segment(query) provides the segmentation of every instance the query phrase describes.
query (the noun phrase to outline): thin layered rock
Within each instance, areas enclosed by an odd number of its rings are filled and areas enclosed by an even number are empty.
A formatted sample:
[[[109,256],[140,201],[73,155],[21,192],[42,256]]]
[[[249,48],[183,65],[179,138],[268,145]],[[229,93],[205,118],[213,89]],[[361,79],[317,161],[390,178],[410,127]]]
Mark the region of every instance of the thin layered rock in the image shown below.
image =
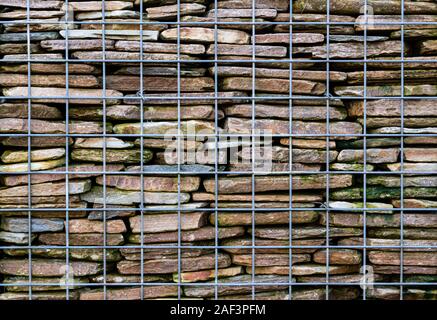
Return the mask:
[[[198,0],[122,0],[88,1],[50,1],[0,0],[0,62],[0,247],[0,300],[29,299],[27,282],[32,278],[32,300],[66,300],[66,280],[71,300],[206,299],[251,299],[274,300],[379,299],[436,299],[435,290],[416,283],[436,282],[437,206],[437,108],[435,103],[437,71],[437,5],[431,1],[367,0],[373,15],[363,15],[363,1],[353,0],[322,0]],[[362,289],[364,281],[376,284]]]

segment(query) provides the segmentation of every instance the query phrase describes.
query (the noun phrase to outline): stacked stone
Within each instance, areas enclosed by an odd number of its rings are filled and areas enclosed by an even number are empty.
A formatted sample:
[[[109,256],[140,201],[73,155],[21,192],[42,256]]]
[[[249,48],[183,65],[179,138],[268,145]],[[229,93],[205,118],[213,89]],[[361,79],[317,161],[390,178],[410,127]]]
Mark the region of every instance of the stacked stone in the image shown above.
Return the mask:
[[[294,0],[290,20],[290,0],[257,0],[255,11],[250,0],[180,1],[179,20],[176,0],[144,0],[140,14],[140,0],[104,1],[80,1],[29,1],[30,11],[26,10],[27,0],[0,0],[0,20],[5,20],[0,37],[0,85],[3,97],[0,106],[0,247],[0,299],[28,299],[31,280],[33,299],[118,299],[201,298],[252,299],[253,288],[257,299],[327,299],[399,299],[399,282],[435,282],[437,271],[437,216],[429,210],[437,206],[437,138],[421,134],[437,134],[436,108],[431,97],[437,96],[435,64],[437,27],[405,24],[403,45],[398,24],[364,26],[360,0],[330,0],[329,29],[324,23],[327,19],[326,0]],[[437,5],[432,2],[405,2],[405,21],[436,22]],[[368,1],[376,14],[371,18],[378,23],[401,21],[400,1]],[[404,299],[436,298],[436,293],[432,286],[404,286]],[[272,136],[272,140],[214,139],[214,134],[251,136],[253,129]],[[250,163],[252,156],[271,152],[271,173],[263,171],[265,163]],[[196,140],[175,142],[167,136],[169,132],[197,135]],[[368,282],[394,283],[361,288],[364,273]],[[401,234],[404,246],[422,246],[399,251]],[[196,151],[195,155],[176,152],[179,144],[183,151]],[[403,131],[412,135],[402,139],[394,135]],[[403,73],[399,62],[389,62],[404,57]],[[32,61],[28,80],[28,52]],[[326,292],[325,279],[334,284]],[[299,283],[289,291],[289,281]],[[389,98],[404,94],[408,99]],[[36,22],[26,26],[27,17]],[[294,21],[290,37],[289,21]],[[359,60],[373,59],[365,65]],[[232,155],[241,161],[230,162]],[[406,175],[392,174],[404,170]],[[28,207],[33,208],[30,221]],[[29,139],[26,134],[38,134]]]

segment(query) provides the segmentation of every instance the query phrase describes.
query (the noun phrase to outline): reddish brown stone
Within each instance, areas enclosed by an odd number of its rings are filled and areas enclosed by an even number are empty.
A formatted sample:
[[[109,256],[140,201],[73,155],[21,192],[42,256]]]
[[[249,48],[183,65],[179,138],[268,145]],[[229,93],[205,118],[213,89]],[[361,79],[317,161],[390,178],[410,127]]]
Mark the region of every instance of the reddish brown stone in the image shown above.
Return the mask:
[[[48,260],[36,259],[32,259],[31,264],[32,276],[65,276],[66,270],[66,264],[65,260],[60,260],[52,259]],[[26,259],[21,260],[13,259],[2,259],[0,262],[0,273],[10,275],[29,276],[29,261]],[[83,276],[94,275],[102,271],[102,265],[95,262],[71,261],[70,264],[70,270],[74,276]]]
[[[86,234],[69,234],[69,245],[88,246],[100,246],[104,245],[104,238],[103,234],[91,233]],[[66,237],[65,233],[46,233],[40,235],[38,239],[41,243],[48,245],[66,245]],[[106,245],[122,245],[124,242],[124,237],[120,234],[106,234]]]
[[[141,241],[141,236],[138,234],[134,234],[129,236],[129,241],[135,243],[157,243],[178,242],[178,232],[164,232],[162,233],[144,234],[143,241]],[[215,239],[216,235],[216,228],[211,226],[207,226],[194,230],[181,232],[181,241],[199,241],[210,240]],[[230,238],[245,235],[245,227],[227,227],[225,228],[218,228],[218,238],[221,239]]]
[[[352,265],[361,263],[361,256],[360,252],[356,250],[346,249],[329,249],[328,253],[329,259],[329,264],[338,265]],[[313,254],[313,261],[322,264],[326,264],[327,254],[326,250],[322,249]]]
[[[178,214],[169,213],[157,214],[148,214],[143,216],[143,226],[142,231],[148,233],[155,233],[182,230],[196,230],[201,227],[202,227],[207,223],[208,213],[206,212],[201,212],[197,213],[180,213],[180,225]],[[131,230],[134,233],[141,233],[141,216],[130,217],[129,221]]]
[[[285,266],[283,265],[289,266],[290,264],[290,254],[255,254],[255,266]],[[245,255],[232,255],[232,261],[234,264],[246,266],[252,266],[252,254],[247,254]],[[292,263],[298,263],[307,262],[311,261],[311,255],[307,254],[292,254]]]
[[[252,177],[224,177],[218,179],[218,187],[219,193],[228,194],[240,193],[244,192],[248,193],[252,192]],[[289,190],[289,176],[257,176],[255,179],[255,192],[261,192],[277,190]],[[293,190],[314,189],[324,189],[326,182],[326,178],[322,175],[306,175],[304,176],[293,176],[292,183]],[[330,175],[330,188],[337,188],[351,186],[352,184],[352,175]],[[215,180],[208,179],[203,182],[206,191],[214,194],[215,186]]]
[[[123,220],[114,220],[106,221],[106,229],[103,222],[96,221],[92,221],[85,219],[69,219],[69,233],[76,233],[80,234],[89,233],[101,233],[105,232],[109,234],[118,233],[122,233],[126,232],[126,227]]]
[[[132,288],[110,289],[106,289],[106,297],[102,290],[95,290],[87,291],[80,293],[80,300],[141,300],[141,298],[147,299],[160,298],[177,297],[178,293],[178,288],[174,285],[168,285],[164,286],[145,286],[142,288]],[[144,293],[141,295],[141,291]]]
[[[404,252],[403,257],[403,265],[410,266],[437,266],[437,256],[435,252]],[[370,262],[374,264],[381,265],[400,265],[400,253],[398,252],[372,251],[371,250],[368,254]]]

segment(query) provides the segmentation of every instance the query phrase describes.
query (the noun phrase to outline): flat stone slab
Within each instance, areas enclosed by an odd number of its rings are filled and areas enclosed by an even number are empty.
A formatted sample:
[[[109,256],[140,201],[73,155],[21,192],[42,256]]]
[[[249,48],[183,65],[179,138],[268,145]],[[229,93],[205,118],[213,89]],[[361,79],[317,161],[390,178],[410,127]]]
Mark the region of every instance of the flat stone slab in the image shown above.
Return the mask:
[[[39,259],[32,259],[31,262],[32,276],[64,276],[65,274],[66,265],[65,260],[59,260],[53,259],[49,260]],[[29,276],[29,261],[26,259],[22,260],[10,259],[2,259],[0,262],[0,273],[10,275]],[[71,261],[69,266],[74,276],[83,276],[94,275],[102,271],[102,265],[95,262]]]
[[[200,212],[196,213],[184,213],[180,214],[180,226],[178,223],[178,214],[167,213],[161,214],[148,214],[143,216],[143,232],[150,233],[160,232],[177,231],[179,227],[182,230],[195,230],[206,225],[207,224],[208,212]],[[132,232],[136,233],[140,233],[141,229],[141,216],[130,217],[129,221]]]
[[[66,182],[49,182],[47,183],[38,184],[32,186],[31,191],[32,196],[50,196],[65,195],[66,189]],[[87,191],[91,188],[91,181],[87,179],[88,180],[83,180],[69,181],[68,187],[69,193],[73,195],[83,193]],[[13,187],[0,189],[0,197],[14,197],[21,196],[23,197],[28,196],[28,186],[17,186]]]
[[[173,43],[155,42],[143,42],[143,52],[156,53],[177,53],[178,49],[178,45]],[[126,41],[120,40],[115,43],[115,49],[122,51],[130,51],[139,52],[141,43],[138,41]],[[205,53],[205,46],[200,44],[181,44],[179,51],[182,54],[195,54],[197,55]]]
[[[255,14],[255,18],[274,19],[277,15],[277,10],[272,8],[273,9],[236,9],[238,8],[232,9],[219,8],[217,9],[213,9],[209,10],[207,15],[208,17],[227,18],[237,17],[240,18],[252,18]]]
[[[329,12],[332,14],[342,14],[357,15],[361,14],[362,4],[359,0],[334,0],[330,3]],[[293,10],[302,13],[327,13],[327,6],[325,1],[321,0],[312,0],[310,3],[305,0],[299,0],[293,3]],[[368,4],[372,6],[373,14],[401,14],[401,4],[395,0],[391,0],[387,1],[370,1]],[[423,2],[418,3],[412,2],[406,2],[404,9],[405,14],[433,14],[437,13],[437,4],[433,3]]]
[[[210,67],[209,71],[213,76],[216,72],[219,77],[252,77],[253,71],[252,67],[236,66],[222,66],[220,65],[216,67]],[[307,70],[292,70],[292,79],[309,80],[321,82],[326,82],[327,76],[327,71]],[[265,68],[255,67],[255,74],[256,78],[273,78],[290,79],[290,71],[286,69]],[[349,74],[347,73],[336,71],[329,71],[329,79],[334,82],[339,81],[343,81],[347,79]]]
[[[35,150],[31,151],[30,156],[30,161],[35,161],[54,160],[65,156],[65,148],[54,148],[52,149],[43,149]],[[21,151],[7,150],[2,153],[0,159],[5,163],[16,163],[25,162],[29,160],[29,156],[27,151]]]
[[[74,144],[74,148],[87,148],[92,149],[99,148],[103,149],[105,145],[109,149],[124,149],[133,147],[134,145],[132,142],[113,137],[107,137],[105,138],[76,138]]]
[[[364,54],[365,52],[363,43],[351,42],[346,43],[330,43],[329,48],[329,59],[360,59],[364,58]],[[401,41],[391,40],[390,41],[372,42],[367,43],[366,49],[367,57],[395,56],[399,57],[401,54]],[[304,47],[293,47],[293,53],[300,54],[310,54],[313,59],[326,59],[328,55],[326,45],[322,46]],[[404,54],[407,54],[409,47],[406,43],[404,50]]]
[[[26,172],[30,170],[33,171],[47,170],[59,167],[65,164],[65,158],[61,158],[59,159],[46,161],[36,162],[31,162],[30,165],[27,162],[23,163],[16,163],[12,164],[0,165],[0,172],[12,173],[15,172]]]
[[[104,259],[103,250],[99,249],[89,248],[79,248],[81,249],[70,248],[69,253],[70,258],[79,260],[99,262],[103,262]],[[34,250],[32,248],[32,257],[42,258],[57,259],[66,259],[66,249],[40,249],[36,245]],[[106,249],[106,260],[110,262],[116,262],[122,259],[121,255],[117,249]],[[5,253],[12,257],[28,257],[28,252],[24,249],[8,249]],[[78,278],[77,280],[86,280],[86,284],[88,282],[87,278],[83,279]],[[57,278],[51,278],[53,280]],[[45,290],[39,290],[42,291],[47,291]],[[59,287],[56,289],[59,290]],[[58,282],[59,285],[59,279]]]
[[[117,75],[108,75],[106,78],[106,84],[108,89],[123,91],[139,91],[141,79],[137,76]],[[177,91],[177,77],[153,77],[143,77],[143,90],[146,91],[154,91],[152,92],[161,91],[168,92]],[[210,91],[214,89],[214,82],[212,78],[206,77],[189,77],[181,79],[180,90],[186,92]]]
[[[254,233],[256,237],[267,239],[284,240],[290,240],[289,231],[290,231],[288,227],[276,227],[270,226],[268,227],[257,227],[253,231],[251,227],[248,231],[250,233]],[[319,226],[314,226],[302,227],[300,226],[292,229],[292,239],[305,239],[324,238],[326,234],[326,228]],[[362,235],[362,230],[358,228],[345,227],[330,227],[329,230],[330,237],[345,237],[358,236]]]
[[[67,132],[65,122],[57,121],[48,121],[35,119],[31,121],[31,126],[30,131],[33,133],[54,134]],[[0,133],[28,133],[28,123],[27,119],[8,118],[0,119]],[[83,121],[73,121],[69,123],[69,133],[86,134],[91,133],[103,133],[103,126],[101,122]],[[106,131],[108,132],[112,131],[112,125],[108,122],[106,125]],[[66,139],[63,136],[64,146]],[[51,137],[51,139],[55,139],[55,137]]]
[[[280,11],[286,11],[289,6],[289,2],[285,0],[258,0],[255,4],[255,8],[258,9],[274,8]],[[252,9],[252,0],[232,0],[228,1],[217,1],[217,8],[240,9]]]
[[[197,134],[195,133],[211,134],[215,133],[214,123],[212,122],[197,120],[192,120],[188,121],[182,121],[180,129],[183,133]],[[143,134],[166,134],[175,133],[178,128],[178,122],[169,121],[167,122],[146,122],[142,124],[143,130]],[[114,133],[121,134],[141,134],[141,123],[124,123],[115,125],[113,129]]]
[[[24,33],[8,33],[0,34],[0,42],[8,43],[13,42],[26,42],[27,40],[27,33],[23,32]],[[30,35],[30,41],[36,41],[49,40],[58,39],[59,37],[59,33],[57,32],[31,32]]]
[[[104,162],[104,155],[106,155],[106,163],[137,163],[141,162],[141,151],[136,149],[106,149],[104,154],[104,149],[93,149],[86,148],[82,149],[73,149],[71,153],[71,158],[78,161],[97,162]],[[148,149],[144,149],[143,158],[143,162],[146,163],[152,159],[153,155],[152,151]]]
[[[91,233],[87,234],[70,234],[69,237],[69,242],[68,240],[70,246],[103,246],[105,243],[105,236],[101,233]],[[66,237],[65,233],[44,233],[38,236],[38,240],[41,244],[50,245],[66,246]],[[116,246],[124,244],[124,238],[122,234],[106,234],[106,245]]]
[[[92,39],[88,40],[80,39],[69,39],[68,41],[64,40],[44,40],[39,43],[41,47],[48,51],[65,51],[66,47],[66,44],[68,44],[68,50],[102,50],[103,44],[106,50],[110,50],[114,49],[115,40],[105,40],[105,43],[101,40],[96,40]]]
[[[51,1],[30,0],[32,1],[20,0],[1,0],[0,3],[1,6],[6,6],[16,8],[27,8],[28,5],[30,9],[46,9],[44,10],[53,9],[61,9],[62,5],[63,5],[63,1],[49,0]]]
[[[82,12],[91,11],[101,11],[102,9],[102,2],[100,1],[87,1],[85,2],[68,2],[69,8],[70,9],[74,11]],[[133,7],[133,4],[131,2],[121,1],[105,1],[104,5],[105,5],[104,9],[110,11],[128,9]]]
[[[178,242],[178,232],[164,232],[162,233],[144,234],[142,242],[140,234],[133,234],[129,236],[129,241],[132,243],[159,243]],[[195,230],[183,231],[181,233],[181,241],[198,241],[211,240],[215,239],[216,235],[216,228],[211,226],[206,226]],[[245,234],[245,227],[224,227],[222,228],[218,228],[218,238],[221,239],[231,238],[241,236]]]
[[[193,15],[202,14],[206,11],[206,7],[204,5],[196,3],[180,3],[178,9],[178,5],[171,5],[155,7],[147,8],[145,10],[147,14],[147,18],[153,20],[160,20],[158,21],[174,19],[179,15],[181,16],[186,15]]]
[[[366,112],[367,116],[378,117],[401,117],[401,99],[381,99],[379,100],[369,100],[366,104]],[[422,99],[413,100],[407,99],[403,103],[404,112],[404,116],[408,117],[433,116],[437,111],[437,107],[432,102],[432,100]],[[364,103],[361,101],[352,101],[348,106],[348,111],[349,115],[359,117],[364,115]]]
[[[122,220],[111,220],[106,222],[106,230],[103,223],[98,221],[92,221],[85,219],[70,219],[69,222],[69,233],[80,233],[78,234],[86,233],[102,233],[106,232],[110,234],[117,233],[123,233],[127,231],[125,224]]]
[[[344,249],[329,249],[329,264],[336,265],[356,265],[361,263],[361,254],[358,250]],[[313,254],[313,261],[317,263],[323,264],[327,264],[327,253],[325,249],[322,249],[317,251],[317,252]]]
[[[253,280],[251,275],[240,275],[223,279],[220,282],[229,283],[250,283],[253,281],[258,284],[254,287],[256,292],[285,290],[289,281],[289,276],[263,275],[255,275]],[[184,287],[184,294],[189,297],[213,297],[216,292],[214,286],[198,285]],[[253,286],[249,285],[241,286],[217,286],[217,293],[220,295],[245,294],[251,294]]]
[[[437,94],[437,85],[428,84],[418,85],[405,85],[403,90],[405,96],[433,96]],[[372,97],[389,96],[400,96],[402,93],[401,87],[398,85],[386,85],[382,86],[367,86],[367,96]],[[364,96],[364,91],[363,86],[339,86],[334,88],[335,94],[339,96],[353,96],[360,97]]]
[[[252,192],[252,177],[226,177],[218,179],[218,192],[223,194],[244,193],[248,193]],[[255,192],[261,192],[277,190],[289,190],[289,176],[257,176],[255,179]],[[322,175],[306,175],[304,176],[293,176],[292,183],[293,190],[316,189],[324,189],[326,182],[326,178]],[[348,185],[352,185],[352,175],[330,175],[330,188],[340,188]],[[203,181],[203,184],[207,192],[213,193],[215,189],[215,180],[208,179]]]
[[[220,278],[234,276],[242,274],[244,271],[241,266],[232,266],[227,268],[222,268],[215,270],[207,270],[187,272],[181,272],[179,277],[177,273],[173,274],[173,282],[184,282],[188,283],[201,281],[214,280],[216,276]]]
[[[255,38],[251,40],[257,44],[277,44],[290,43],[290,33],[273,33],[271,34],[263,34],[255,35]],[[315,33],[293,33],[291,39],[293,44],[309,44],[322,43],[325,37],[323,34]]]
[[[409,187],[437,187],[437,177],[433,176],[405,176],[404,179],[403,185]],[[372,176],[367,178],[367,184],[372,185],[381,185],[387,187],[399,187],[401,183],[400,180],[401,180],[399,176],[376,175],[378,176]]]
[[[437,266],[437,258],[435,252],[405,252],[403,258],[403,264],[413,266]],[[369,253],[369,258],[370,262],[379,265],[399,265],[400,261],[400,252],[370,251]]]
[[[154,260],[147,260],[142,263],[139,261],[122,261],[117,264],[117,270],[122,274],[141,274],[141,263],[143,266],[143,272],[147,274],[158,274],[173,273],[178,271],[178,258],[174,259]],[[181,271],[193,271],[197,270],[210,269],[214,267],[216,259],[220,268],[231,266],[231,260],[228,254],[219,253],[217,256],[213,255],[207,255],[191,258],[185,258],[181,260]]]
[[[206,53],[213,56],[216,52],[219,56],[220,55],[252,56],[253,52],[253,45],[241,45],[223,44],[219,44],[216,46],[213,44],[208,46]],[[287,53],[287,48],[280,46],[273,46],[255,45],[255,56],[262,57],[286,57]]]
[[[179,33],[181,42],[187,42],[214,43],[215,39],[215,30],[213,29],[197,27],[181,27]],[[242,44],[248,44],[250,39],[249,35],[243,31],[235,30],[217,29],[217,43]],[[166,40],[171,40],[175,41],[178,35],[178,32],[176,28],[172,28],[164,31],[160,34],[161,39]]]
[[[139,12],[130,10],[115,10],[113,11],[105,11],[104,18],[107,19],[139,19]],[[100,11],[94,11],[92,12],[88,12],[80,13],[75,15],[75,19],[80,21],[81,20],[99,20],[103,18],[103,13]]]
[[[394,214],[388,215],[386,214],[366,214],[366,223],[368,227],[387,228],[400,228],[400,214]],[[330,223],[332,226],[345,227],[362,227],[364,219],[363,215],[358,213],[336,213],[332,212],[330,215]],[[416,228],[436,228],[436,220],[431,215],[416,213],[409,213],[404,215],[404,226]],[[325,223],[323,216],[321,217],[321,223]]]
[[[381,163],[393,163],[397,161],[400,152],[399,148],[370,148],[366,150],[366,163],[378,164]],[[337,161],[342,162],[353,162],[364,163],[364,150],[350,150],[346,149],[339,152],[338,156]]]
[[[255,198],[255,202],[265,201],[278,202],[289,202],[290,197],[286,194],[270,194],[256,194],[254,198]],[[252,201],[252,195],[242,194],[218,194],[217,198],[219,202],[234,201]],[[320,195],[316,194],[303,194],[293,192],[292,197],[292,202],[319,202],[323,199]],[[214,201],[216,197],[214,193],[205,193],[200,192],[194,193],[192,195],[194,201]]]
[[[260,267],[271,266],[283,266],[285,265],[290,266],[290,254],[255,254],[255,265]],[[232,262],[237,265],[247,266],[248,267],[252,266],[253,262],[252,255],[250,254],[243,254],[239,255],[232,255]],[[293,254],[291,258],[291,264],[299,263],[303,263],[311,261],[311,255],[305,254]]]
[[[80,293],[80,300],[140,300],[142,297],[146,299],[164,298],[177,297],[178,295],[177,286],[171,285],[164,286],[160,285],[161,286],[144,286],[143,289],[138,287],[131,288],[111,289],[106,290],[106,296],[102,289],[92,290]]]
[[[248,226],[252,225],[252,212],[240,212],[234,213],[224,212],[220,212],[217,216],[218,225],[226,227],[227,226]],[[269,225],[288,224],[290,221],[290,217],[289,212],[282,212],[272,212],[271,213],[259,212],[255,215],[255,221],[256,225]],[[293,211],[292,222],[293,224],[308,223],[316,222],[318,219],[318,212],[314,211]],[[209,219],[211,224],[215,225],[215,215],[216,214],[212,213]]]
[[[211,166],[195,164],[196,165],[180,165],[180,172],[197,173],[204,173],[213,172],[215,168]],[[159,173],[168,172],[177,173],[178,171],[178,166],[176,165],[147,165],[142,168],[144,168],[144,172],[154,172]]]
[[[28,115],[28,107],[27,103],[4,103],[0,105],[0,118],[22,118],[27,119]],[[31,119],[55,119],[59,120],[63,117],[61,111],[56,107],[50,106],[42,104],[31,104]]]
[[[30,68],[32,74],[36,73],[49,74],[65,74],[66,66],[62,64],[35,63],[34,63],[32,63]],[[87,64],[80,64],[70,63],[68,69],[70,74],[95,74],[98,69],[94,66]],[[4,64],[0,66],[0,72],[17,73],[27,73],[28,69],[28,64]]]
[[[132,175],[106,175],[106,185],[122,190],[139,191],[141,190],[141,183],[143,183],[143,191],[160,192],[178,192],[178,190],[185,192],[190,192],[197,191],[200,185],[200,177],[188,176],[185,175],[180,177],[150,176],[150,175],[141,177]],[[103,177],[96,177],[96,183],[103,186]]]
[[[7,243],[17,244],[21,244],[26,245],[32,242],[36,237],[37,236],[32,234],[32,238],[30,242],[29,239],[29,235],[26,231],[26,233],[11,232],[4,231],[0,231],[0,241]]]
[[[74,164],[69,166],[68,171],[70,172],[68,176],[69,179],[86,178],[100,175],[103,171],[103,165],[87,164]],[[53,168],[49,171],[53,171],[56,173],[43,173],[35,174],[31,176],[31,184],[37,184],[47,182],[64,180],[66,175],[61,172],[67,172],[66,167],[62,166],[63,167],[58,166],[55,168]],[[23,185],[28,184],[28,175],[6,175],[1,178],[2,182],[5,186],[12,186]],[[106,164],[106,171],[112,172],[121,171],[125,166],[118,164]],[[47,198],[46,202],[56,202],[55,197]],[[73,172],[88,172],[85,174],[76,174]],[[35,197],[33,197],[32,201],[35,202]],[[63,200],[65,203],[65,196]],[[62,161],[61,164],[65,164]],[[70,196],[70,201],[72,198]]]
[[[330,35],[330,41],[335,42],[359,42],[363,43],[365,41],[369,42],[386,41],[390,39],[389,37],[385,36],[367,36],[367,37],[355,35]]]
[[[415,162],[437,162],[437,148],[405,148],[404,155],[405,160]]]
[[[255,121],[255,128],[273,134],[289,134],[289,121],[272,119],[259,119]],[[325,123],[315,122],[293,121],[292,132],[294,134],[304,135],[311,134],[309,135],[318,134],[323,135],[327,132]],[[239,133],[250,134],[252,127],[252,119],[244,119],[233,117],[227,117],[225,121],[224,128],[228,133]],[[362,128],[360,124],[353,122],[348,122],[331,122],[329,126],[330,133],[334,135],[337,134],[341,135],[344,134],[362,134]],[[352,138],[354,137],[341,137],[344,139]],[[320,137],[311,137],[315,139]]]
[[[103,31],[101,30],[77,30],[61,30],[59,33],[63,38],[67,38],[67,31],[68,33],[68,39],[101,39]],[[139,30],[105,30],[105,39],[112,40],[137,40],[140,38],[140,34]],[[158,39],[159,32],[154,30],[143,30],[143,39],[146,41],[157,41]],[[58,38],[58,33],[56,38]],[[44,38],[40,40],[45,40]]]
[[[285,79],[265,78],[255,79],[255,90],[261,92],[284,93],[290,93],[290,81]],[[292,90],[295,94],[310,95],[321,95],[325,93],[326,88],[324,84],[305,80],[292,80]],[[252,78],[247,77],[227,77],[222,80],[222,88],[225,90],[231,90],[252,91]]]
[[[255,160],[257,157],[257,155],[266,154],[270,153],[272,161],[285,162],[289,162],[289,154],[290,152],[288,148],[284,147],[275,146],[271,147],[257,147],[253,148],[249,147],[243,146],[242,150],[238,152],[238,156],[245,161],[249,162],[252,158],[252,153],[254,148],[255,155]],[[327,151],[322,150],[302,149],[292,149],[292,155],[293,161],[301,163],[326,163],[327,161],[332,162],[336,160],[338,153],[337,151],[329,151],[329,157],[327,157]]]

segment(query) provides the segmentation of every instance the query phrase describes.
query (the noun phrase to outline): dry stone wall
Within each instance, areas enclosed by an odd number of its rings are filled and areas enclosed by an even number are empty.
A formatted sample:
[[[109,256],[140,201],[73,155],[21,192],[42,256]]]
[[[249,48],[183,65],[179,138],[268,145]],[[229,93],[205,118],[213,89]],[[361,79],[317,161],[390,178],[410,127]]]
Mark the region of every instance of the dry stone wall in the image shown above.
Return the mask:
[[[176,0],[104,1],[78,1],[36,0],[0,0],[0,85],[2,92],[0,107],[0,247],[0,300],[21,299],[89,299],[192,298],[251,299],[254,290],[257,299],[363,299],[436,299],[437,291],[430,283],[437,282],[437,159],[437,24],[437,2],[404,1],[405,24],[401,26],[401,1],[367,1],[374,14],[363,17],[363,0],[331,0],[327,11],[326,1],[314,0],[287,0],[255,0],[256,11],[249,0],[181,0],[179,12]],[[255,165],[245,162],[229,163],[230,149],[241,160],[271,150],[272,172],[252,174]],[[201,133],[197,140],[180,142],[181,150],[196,152],[194,157],[167,151],[175,143],[164,138],[169,129],[187,133]],[[274,134],[271,142],[243,140],[217,142],[206,135],[250,135],[253,128]],[[363,277],[372,284],[363,290]]]

